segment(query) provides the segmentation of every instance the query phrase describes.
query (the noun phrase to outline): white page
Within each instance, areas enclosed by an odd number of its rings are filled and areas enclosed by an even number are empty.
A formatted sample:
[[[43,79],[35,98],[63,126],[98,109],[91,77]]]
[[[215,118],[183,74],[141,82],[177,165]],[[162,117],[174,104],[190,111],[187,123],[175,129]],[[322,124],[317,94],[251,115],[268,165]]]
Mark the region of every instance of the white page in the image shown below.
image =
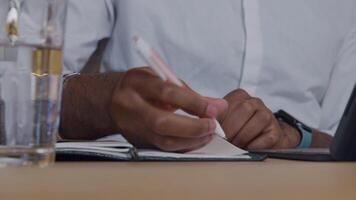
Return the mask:
[[[120,134],[112,134],[114,135],[110,135],[99,139],[96,141],[112,141],[124,143],[130,143]]]
[[[56,146],[56,151],[63,152],[67,151],[82,152],[93,152],[106,154],[104,153],[128,153],[130,152],[130,148],[114,148],[96,147],[78,146],[72,147],[74,146],[69,146],[65,147],[61,146]]]
[[[117,159],[130,160],[132,159],[131,150],[134,147],[119,135],[116,135],[111,137],[105,138],[95,141],[70,141],[60,142],[56,144],[56,152],[61,153],[85,155],[92,155],[102,157],[113,157]]]
[[[104,142],[98,141],[94,141],[92,142],[61,142],[56,144],[56,148],[62,148],[60,149],[69,148],[101,148],[121,149],[129,149],[133,147],[130,143],[125,143],[110,141],[102,141]]]
[[[187,153],[188,154],[197,154],[216,155],[224,155],[226,156],[239,155],[247,153],[246,151],[239,148],[233,145],[224,139],[217,135],[215,135],[213,139],[210,143],[203,147],[197,150],[192,151]]]
[[[60,142],[56,144],[56,151],[64,152],[65,151],[85,152],[108,153],[128,153],[131,151],[129,150],[133,148],[133,145],[128,142],[120,135],[115,135],[111,136],[105,137],[95,141],[68,141]]]
[[[178,158],[176,159],[183,158],[181,159],[188,158],[195,158],[199,159],[214,158],[220,159],[236,157],[235,158],[247,159],[252,158],[248,155],[245,155],[247,152],[233,145],[221,137],[216,135],[210,143],[203,147],[203,148],[186,153],[175,153],[165,152],[157,150],[145,149],[139,149],[138,152],[139,157],[149,157],[160,158],[158,157],[167,158]]]
[[[235,155],[239,155],[247,153],[247,151],[241,149],[233,145],[224,139],[217,135],[215,135],[212,141],[208,144],[200,149],[196,150],[186,153],[187,154],[196,154],[217,155],[223,155],[228,156]],[[107,136],[107,137],[99,139],[98,141],[117,141],[123,144],[128,143],[126,139],[121,135],[120,134],[116,134],[116,135]]]

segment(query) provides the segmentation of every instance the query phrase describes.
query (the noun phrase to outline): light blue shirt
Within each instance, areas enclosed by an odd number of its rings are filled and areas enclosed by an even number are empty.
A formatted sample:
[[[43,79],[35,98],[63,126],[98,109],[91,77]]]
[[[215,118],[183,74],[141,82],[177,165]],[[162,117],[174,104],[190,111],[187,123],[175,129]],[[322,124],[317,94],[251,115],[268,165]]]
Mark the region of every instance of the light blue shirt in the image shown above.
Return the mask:
[[[95,49],[99,41],[105,38],[110,38],[102,65],[102,71],[125,71],[131,68],[147,65],[135,51],[132,39],[135,34],[142,36],[157,50],[169,64],[177,75],[202,95],[217,97],[222,97],[234,89],[243,88],[254,96],[260,97],[272,111],[283,109],[310,126],[333,135],[336,129],[356,78],[356,0],[350,0],[238,0],[181,0],[177,1],[161,0],[71,0],[69,11],[65,53],[66,72],[75,72],[81,69]]]

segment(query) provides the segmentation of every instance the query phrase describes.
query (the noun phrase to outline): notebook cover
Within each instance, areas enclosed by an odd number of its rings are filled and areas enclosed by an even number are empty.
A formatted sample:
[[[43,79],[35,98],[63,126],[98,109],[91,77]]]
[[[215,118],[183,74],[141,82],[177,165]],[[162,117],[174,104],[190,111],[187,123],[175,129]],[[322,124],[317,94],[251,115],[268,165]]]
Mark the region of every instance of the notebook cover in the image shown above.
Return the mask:
[[[137,159],[137,161],[165,161],[170,162],[168,161],[175,162],[185,162],[190,161],[194,162],[207,161],[214,161],[218,162],[229,161],[264,161],[267,157],[266,155],[260,154],[259,154],[248,153],[241,156],[231,156],[223,158],[219,157],[213,158],[181,158],[167,157],[161,158],[163,157],[158,157],[142,156]],[[245,157],[247,154],[249,157],[250,158]]]
[[[330,154],[329,149],[288,149],[286,150],[265,150],[253,151],[253,153],[266,155],[270,158],[284,159],[291,160],[310,161],[314,161],[318,162],[325,161],[323,162],[333,161],[333,160]]]
[[[80,151],[82,152],[76,151],[56,151],[56,161],[68,161],[66,162],[73,161],[129,161],[133,160],[133,156],[128,153],[126,156],[120,156],[112,154],[104,153],[92,152],[88,152]]]
[[[64,161],[68,162],[73,161],[168,161],[166,162],[173,161],[183,162],[188,161],[261,161],[266,160],[267,156],[262,154],[258,154],[248,153],[250,158],[244,158],[246,157],[241,158],[241,156],[221,158],[178,158],[180,159],[169,157],[146,157],[148,156],[143,157],[139,157],[131,155],[128,155],[128,157],[124,158],[122,156],[118,156],[102,153],[89,152],[67,151],[63,152],[57,151],[56,154],[56,161],[62,162]]]

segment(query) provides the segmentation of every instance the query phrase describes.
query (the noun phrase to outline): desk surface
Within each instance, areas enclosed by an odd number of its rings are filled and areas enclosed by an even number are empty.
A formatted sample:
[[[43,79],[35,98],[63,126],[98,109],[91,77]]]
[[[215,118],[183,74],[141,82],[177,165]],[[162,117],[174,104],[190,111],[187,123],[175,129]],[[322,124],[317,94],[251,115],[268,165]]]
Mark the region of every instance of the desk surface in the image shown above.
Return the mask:
[[[109,163],[57,163],[52,167],[43,169],[33,168],[12,168],[0,169],[0,199],[4,200],[23,199],[54,199],[83,199],[87,200],[124,199],[179,199],[183,200],[190,199],[221,199],[296,199],[300,200],[309,199],[356,199],[356,163],[320,163],[274,160],[268,160],[264,162],[183,162],[179,163],[173,162],[153,162],[139,163],[135,162]]]

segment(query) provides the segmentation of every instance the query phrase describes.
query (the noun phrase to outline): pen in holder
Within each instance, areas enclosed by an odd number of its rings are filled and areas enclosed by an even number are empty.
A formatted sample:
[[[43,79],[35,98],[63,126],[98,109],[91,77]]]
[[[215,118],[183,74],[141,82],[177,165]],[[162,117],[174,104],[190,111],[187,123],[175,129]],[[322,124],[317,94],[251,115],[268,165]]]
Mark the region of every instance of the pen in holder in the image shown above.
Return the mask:
[[[19,0],[10,0],[9,5],[9,10],[7,16],[6,23],[6,27],[5,29],[8,37],[12,44],[13,44],[18,40],[19,30],[19,16],[20,4]]]

